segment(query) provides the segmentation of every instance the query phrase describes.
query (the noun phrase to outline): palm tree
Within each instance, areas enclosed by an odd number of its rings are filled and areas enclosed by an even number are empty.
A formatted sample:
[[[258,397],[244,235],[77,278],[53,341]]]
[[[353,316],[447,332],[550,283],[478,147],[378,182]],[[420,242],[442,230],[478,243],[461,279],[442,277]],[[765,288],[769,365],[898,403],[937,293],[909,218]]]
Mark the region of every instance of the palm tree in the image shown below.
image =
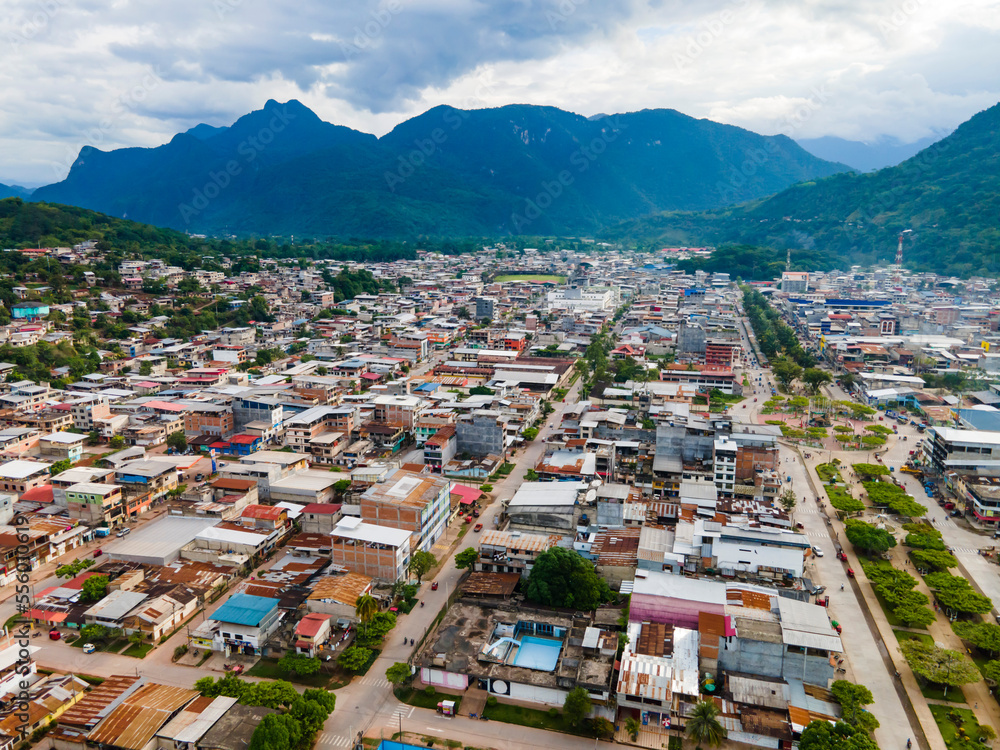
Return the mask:
[[[641,726],[638,720],[633,716],[628,716],[625,721],[625,727],[626,731],[634,742],[637,740],[638,735]]]
[[[714,746],[720,746],[727,735],[727,732],[718,719],[719,709],[712,700],[704,700],[696,704],[686,723],[686,734],[700,744],[704,743]]]
[[[358,618],[363,625],[367,625],[378,611],[378,602],[369,594],[362,594],[356,601],[356,614]]]

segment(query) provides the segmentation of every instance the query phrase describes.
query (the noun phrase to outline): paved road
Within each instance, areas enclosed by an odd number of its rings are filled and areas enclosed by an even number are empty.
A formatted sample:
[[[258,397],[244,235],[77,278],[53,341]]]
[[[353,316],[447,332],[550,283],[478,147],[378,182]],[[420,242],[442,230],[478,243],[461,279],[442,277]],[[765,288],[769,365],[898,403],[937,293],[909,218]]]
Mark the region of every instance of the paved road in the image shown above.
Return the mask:
[[[400,703],[392,694],[391,687],[384,679],[386,669],[394,663],[407,661],[413,649],[402,642],[412,637],[419,642],[457,584],[460,574],[451,558],[442,567],[434,579],[439,585],[438,591],[431,591],[426,582],[419,597],[426,605],[400,617],[397,626],[388,637],[383,651],[366,676],[337,691],[338,701],[336,710],[327,721],[316,747],[346,747],[358,731],[377,736],[383,730],[387,736],[398,730],[401,717],[404,732],[410,729],[407,724],[415,716],[419,717],[419,731],[424,732],[428,723],[453,721],[445,733],[454,738],[464,739],[465,734],[457,734],[461,726],[464,733],[474,726],[480,734],[486,732],[495,748],[497,738],[509,738],[519,746],[552,747],[552,734],[508,725],[457,718],[449,720],[430,712],[425,712]],[[523,480],[526,470],[536,465],[544,450],[544,442],[559,424],[563,413],[569,404],[576,401],[581,383],[577,382],[564,402],[554,404],[555,409],[536,439],[514,457],[515,468],[507,478],[494,485],[494,496],[499,499],[485,509],[480,518],[486,528],[493,528],[493,517],[500,511],[500,500],[511,497]],[[469,733],[470,745],[477,735]],[[593,740],[585,742],[587,747],[594,747]],[[561,734],[559,744],[563,746]]]

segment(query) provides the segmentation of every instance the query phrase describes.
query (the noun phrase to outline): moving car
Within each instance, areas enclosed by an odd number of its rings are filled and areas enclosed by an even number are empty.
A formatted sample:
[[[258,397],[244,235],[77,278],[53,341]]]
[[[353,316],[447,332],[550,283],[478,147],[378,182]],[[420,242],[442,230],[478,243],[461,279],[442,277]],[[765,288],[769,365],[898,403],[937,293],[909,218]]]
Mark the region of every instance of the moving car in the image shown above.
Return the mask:
[[[433,581],[431,585],[431,590],[435,591],[438,590],[439,585],[437,581]]]
[[[812,546],[812,550],[814,554],[818,557],[823,557],[824,555],[823,551],[817,546]]]
[[[120,538],[124,537],[130,533],[130,528],[126,527],[117,532],[116,537]]]
[[[95,558],[102,556],[103,552],[102,549],[98,549],[94,551],[93,556]]]
[[[57,641],[61,639],[61,634],[57,629],[53,628],[49,632],[48,636],[50,640]]]
[[[482,530],[483,526],[483,524],[482,523],[478,523],[474,526],[473,530],[474,532],[478,532]]]

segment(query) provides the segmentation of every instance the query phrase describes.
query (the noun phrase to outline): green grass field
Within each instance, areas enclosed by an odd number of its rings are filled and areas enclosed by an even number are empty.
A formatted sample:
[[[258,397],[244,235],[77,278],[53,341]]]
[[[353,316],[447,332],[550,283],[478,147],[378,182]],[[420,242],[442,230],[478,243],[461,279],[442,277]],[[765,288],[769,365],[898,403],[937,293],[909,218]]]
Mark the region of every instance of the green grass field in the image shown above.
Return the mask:
[[[496,276],[494,281],[501,283],[515,281],[532,281],[540,283],[551,282],[553,283],[562,284],[566,282],[566,277],[561,275],[541,274],[505,274]]]

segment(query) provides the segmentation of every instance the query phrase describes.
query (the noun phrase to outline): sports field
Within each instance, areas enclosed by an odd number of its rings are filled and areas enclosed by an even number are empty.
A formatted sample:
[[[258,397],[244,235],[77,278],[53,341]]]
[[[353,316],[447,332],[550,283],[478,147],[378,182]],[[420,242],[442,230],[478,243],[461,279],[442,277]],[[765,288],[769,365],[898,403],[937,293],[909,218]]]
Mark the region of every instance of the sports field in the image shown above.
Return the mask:
[[[567,277],[558,275],[536,274],[504,274],[495,277],[495,281],[501,283],[515,281],[533,281],[539,283],[543,283],[548,282],[560,284],[565,283]]]

